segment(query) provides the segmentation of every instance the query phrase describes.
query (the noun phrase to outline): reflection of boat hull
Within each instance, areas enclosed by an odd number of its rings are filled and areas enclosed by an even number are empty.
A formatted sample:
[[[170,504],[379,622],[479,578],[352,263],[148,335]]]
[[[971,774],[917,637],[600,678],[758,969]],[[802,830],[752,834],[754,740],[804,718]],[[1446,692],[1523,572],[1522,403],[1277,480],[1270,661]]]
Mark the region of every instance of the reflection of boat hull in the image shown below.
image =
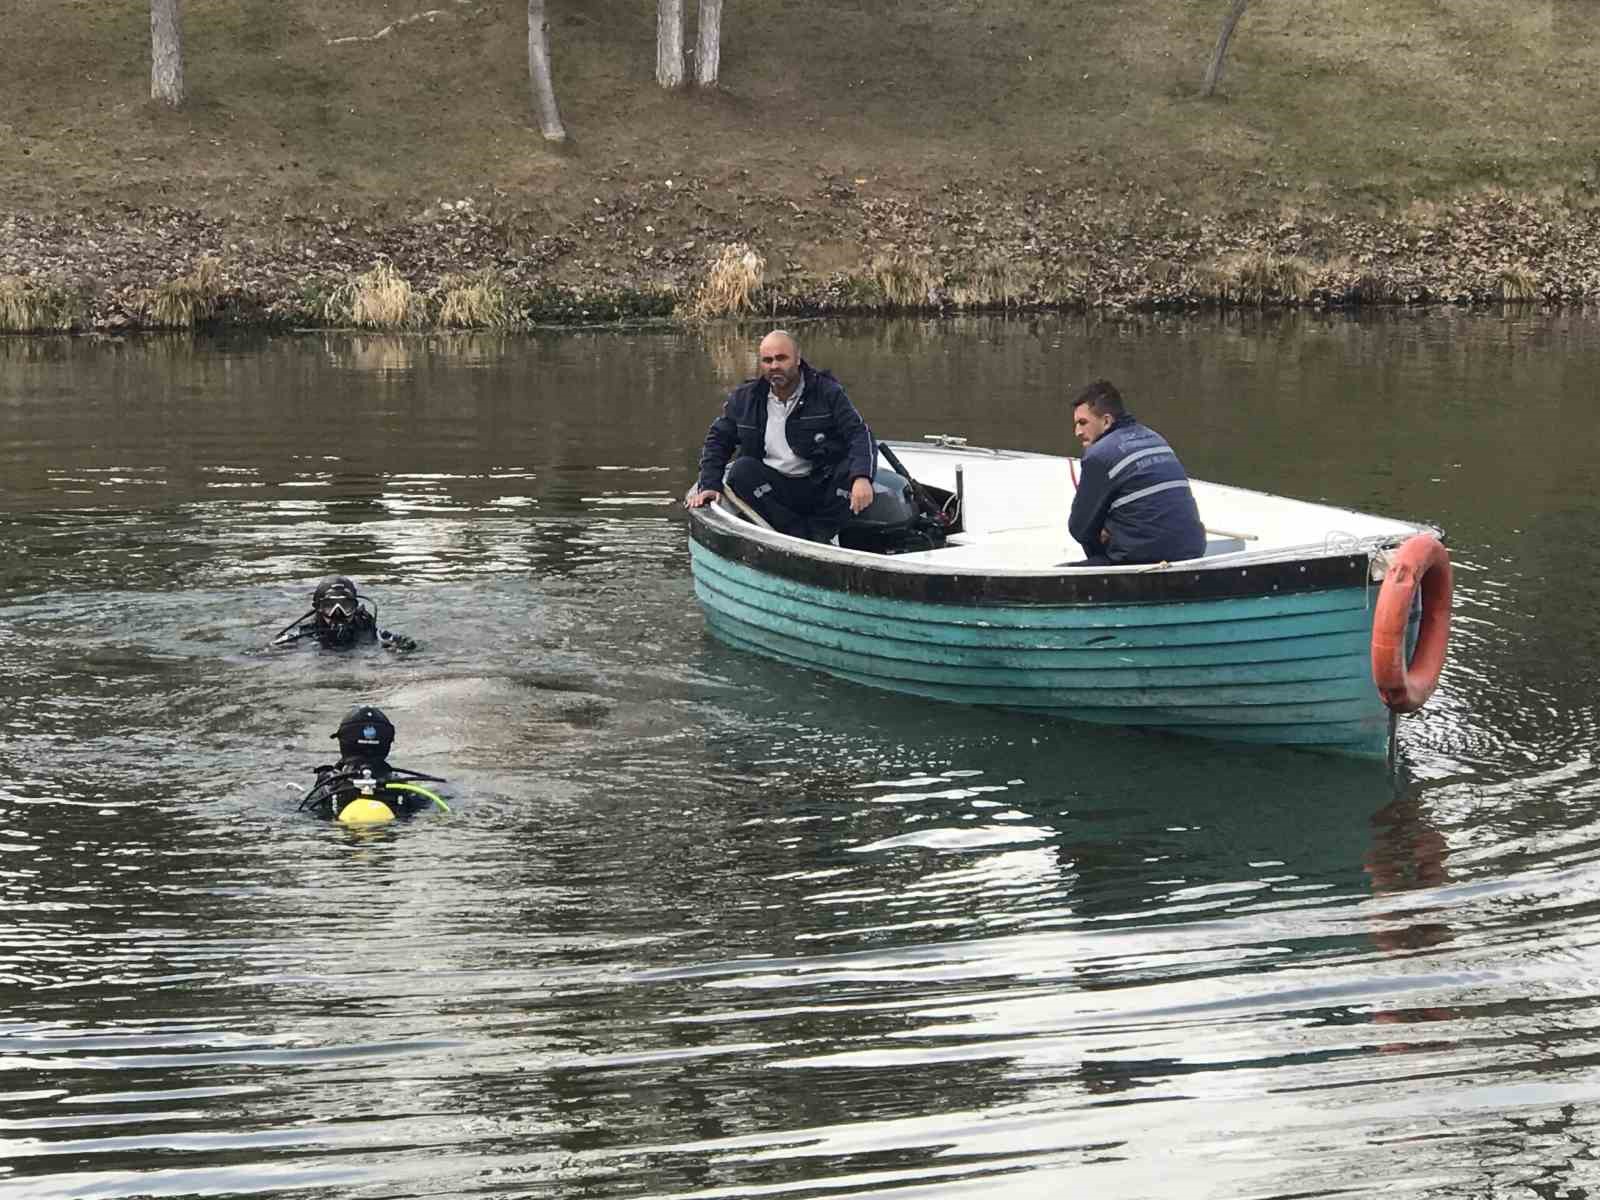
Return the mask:
[[[1076,719],[1243,741],[1318,747],[1380,757],[1388,751],[1392,720],[1371,680],[1373,546],[1330,554],[1321,530],[1305,553],[1244,553],[1154,569],[972,568],[978,538],[970,538],[946,561],[941,551],[887,557],[822,546],[759,529],[715,507],[693,511],[691,554],[694,585],[710,630],[728,644],[868,685],[941,700],[1015,708]],[[1391,544],[1421,528],[1396,522]],[[1057,530],[1055,558],[1067,557],[1064,530]]]

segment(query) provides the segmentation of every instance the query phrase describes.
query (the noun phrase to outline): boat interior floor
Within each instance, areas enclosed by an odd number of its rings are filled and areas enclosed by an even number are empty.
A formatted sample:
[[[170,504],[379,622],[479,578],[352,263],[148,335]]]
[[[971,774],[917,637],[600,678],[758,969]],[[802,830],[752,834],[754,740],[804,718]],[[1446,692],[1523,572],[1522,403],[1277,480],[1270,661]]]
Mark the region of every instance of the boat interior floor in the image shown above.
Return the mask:
[[[1084,554],[1068,533],[1067,523],[1076,491],[1076,461],[1057,456],[945,446],[895,446],[908,471],[939,502],[947,502],[960,519],[943,547],[887,553],[826,547],[824,556],[870,554],[913,570],[953,570],[965,573],[1055,572],[1075,568],[1085,571],[1155,571],[1185,565],[1160,563],[1110,567],[1083,564]],[[1191,478],[1190,482],[1208,538],[1203,559],[1187,560],[1207,567],[1298,559],[1319,554],[1357,552],[1367,548],[1395,544],[1428,527],[1321,503],[1300,500]],[[766,529],[771,528],[729,491],[723,507]]]

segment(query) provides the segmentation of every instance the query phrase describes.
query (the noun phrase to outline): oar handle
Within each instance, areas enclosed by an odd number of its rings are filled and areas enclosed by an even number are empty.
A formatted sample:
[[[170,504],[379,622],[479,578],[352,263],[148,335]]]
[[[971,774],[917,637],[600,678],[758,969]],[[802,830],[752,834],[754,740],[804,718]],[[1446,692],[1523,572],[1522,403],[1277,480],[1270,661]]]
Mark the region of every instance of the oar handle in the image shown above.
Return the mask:
[[[919,506],[925,513],[944,524],[944,514],[942,509],[908,471],[888,444],[880,442],[876,446],[892,468],[906,479]]]

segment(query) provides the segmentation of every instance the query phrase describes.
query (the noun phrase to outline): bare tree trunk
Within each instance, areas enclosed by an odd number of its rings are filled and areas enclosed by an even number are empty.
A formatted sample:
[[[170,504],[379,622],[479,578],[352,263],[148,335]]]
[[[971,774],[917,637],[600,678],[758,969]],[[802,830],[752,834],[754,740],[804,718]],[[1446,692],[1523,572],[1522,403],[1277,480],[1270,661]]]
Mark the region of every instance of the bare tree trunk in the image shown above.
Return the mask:
[[[657,64],[656,75],[658,82],[663,88],[674,89],[682,86],[685,78],[683,0],[657,0],[658,29],[657,42]]]
[[[548,39],[548,24],[545,18],[544,6],[545,0],[528,0],[527,13],[528,41],[528,68],[534,106],[538,113],[543,135],[546,140],[559,142],[566,140],[566,133],[559,113],[550,70]]]
[[[696,62],[696,83],[702,87],[711,87],[717,85],[720,62],[720,32],[723,0],[699,0],[697,21],[698,27]]]
[[[1201,95],[1209,96],[1213,94],[1220,79],[1225,55],[1236,26],[1250,0],[1232,0],[1230,11],[1225,19],[1209,66],[1206,73]]]
[[[185,94],[183,71],[181,23],[178,0],[151,0],[151,50],[152,54],[151,99],[175,107],[184,102]]]

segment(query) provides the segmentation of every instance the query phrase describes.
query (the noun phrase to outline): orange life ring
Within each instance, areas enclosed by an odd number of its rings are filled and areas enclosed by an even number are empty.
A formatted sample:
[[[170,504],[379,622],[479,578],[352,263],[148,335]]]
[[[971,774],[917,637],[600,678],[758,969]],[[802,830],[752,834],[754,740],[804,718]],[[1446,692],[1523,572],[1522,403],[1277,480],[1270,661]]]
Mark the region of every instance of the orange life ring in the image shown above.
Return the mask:
[[[1378,596],[1374,618],[1371,647],[1373,680],[1385,704],[1396,713],[1410,713],[1421,709],[1436,689],[1445,658],[1449,634],[1453,585],[1449,555],[1442,543],[1431,535],[1420,534],[1410,538],[1396,550],[1389,565]],[[1418,640],[1408,663],[1406,655],[1406,637],[1414,595],[1421,587],[1422,607]]]

